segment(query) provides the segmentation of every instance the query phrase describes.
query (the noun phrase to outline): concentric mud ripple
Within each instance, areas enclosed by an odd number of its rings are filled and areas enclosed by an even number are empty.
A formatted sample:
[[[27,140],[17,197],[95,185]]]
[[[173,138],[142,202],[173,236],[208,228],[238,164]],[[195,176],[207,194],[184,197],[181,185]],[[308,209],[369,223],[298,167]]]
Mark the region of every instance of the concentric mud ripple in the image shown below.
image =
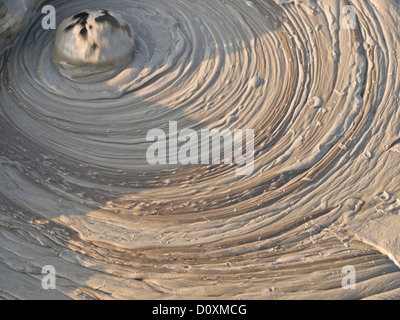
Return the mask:
[[[114,1],[53,1],[59,22],[84,10],[108,9],[121,15],[135,30],[135,51],[130,61],[106,77],[77,81],[66,78],[59,73],[52,60],[52,47],[56,30],[42,30],[40,11],[34,15],[25,31],[12,46],[2,54],[0,68],[0,296],[6,298],[58,297],[85,298],[256,298],[261,299],[398,297],[400,293],[399,252],[399,129],[398,36],[399,5],[392,1],[295,1],[200,1],[194,0]],[[255,168],[252,176],[235,176],[236,165],[152,166],[146,161],[146,133],[153,128],[168,130],[169,121],[177,121],[179,129],[255,129]],[[57,271],[57,293],[41,290],[41,268],[52,264]],[[353,265],[357,271],[357,290],[342,290],[342,267]],[[355,29],[344,28],[342,8],[350,4],[356,9],[357,25]]]

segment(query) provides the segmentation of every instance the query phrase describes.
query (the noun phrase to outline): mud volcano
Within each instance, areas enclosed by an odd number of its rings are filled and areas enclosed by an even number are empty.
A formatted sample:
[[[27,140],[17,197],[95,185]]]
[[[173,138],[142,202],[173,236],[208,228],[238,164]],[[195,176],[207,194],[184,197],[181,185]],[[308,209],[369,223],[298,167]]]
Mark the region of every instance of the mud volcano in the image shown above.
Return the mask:
[[[119,15],[106,10],[91,11],[87,10],[79,13],[70,18],[64,20],[58,28],[54,44],[53,53],[53,61],[61,72],[71,78],[83,77],[95,73],[122,66],[130,60],[133,52],[135,43],[134,38],[134,32],[128,23]]]
[[[186,299],[190,298],[261,299],[317,298],[324,299],[400,298],[400,221],[400,155],[399,98],[400,6],[396,0],[351,0],[356,22],[349,24],[348,1],[196,0],[134,0],[42,1],[12,0],[0,2],[0,48],[10,45],[0,56],[0,298],[13,299],[46,298],[99,299]],[[151,165],[146,161],[147,133],[154,128],[168,133],[168,122],[177,123],[178,129],[255,130],[254,173],[236,177],[236,164],[190,165]],[[57,30],[43,30],[41,4],[53,5],[57,12]],[[42,267],[52,265],[57,273],[57,290],[42,290]],[[355,290],[343,290],[344,266],[354,266],[358,276]]]

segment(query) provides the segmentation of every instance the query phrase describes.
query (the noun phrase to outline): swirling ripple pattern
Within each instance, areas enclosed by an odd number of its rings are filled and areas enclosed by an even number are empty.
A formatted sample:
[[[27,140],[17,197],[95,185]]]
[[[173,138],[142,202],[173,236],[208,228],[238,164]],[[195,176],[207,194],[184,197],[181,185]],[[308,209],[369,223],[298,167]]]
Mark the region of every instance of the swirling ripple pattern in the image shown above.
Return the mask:
[[[135,51],[130,61],[116,73],[98,81],[74,81],[61,76],[52,60],[52,47],[56,31],[42,29],[40,10],[33,15],[26,30],[0,58],[0,297],[8,299],[47,297],[82,299],[203,298],[253,299],[332,298],[348,299],[400,297],[399,248],[400,172],[399,45],[400,5],[394,0],[317,1],[227,0],[171,0],[63,1],[50,1],[57,11],[57,22],[84,10],[108,9],[122,15],[136,33]],[[151,166],[146,162],[147,132],[154,128],[168,129],[169,121],[177,121],[179,129],[255,129],[255,167],[252,176],[235,176],[236,165],[175,165]],[[45,264],[55,266],[57,273],[57,290],[49,292],[41,288],[42,268]],[[357,289],[342,289],[342,268],[349,265],[357,269]],[[355,28],[343,28],[343,7],[350,4],[356,9],[357,23]]]

